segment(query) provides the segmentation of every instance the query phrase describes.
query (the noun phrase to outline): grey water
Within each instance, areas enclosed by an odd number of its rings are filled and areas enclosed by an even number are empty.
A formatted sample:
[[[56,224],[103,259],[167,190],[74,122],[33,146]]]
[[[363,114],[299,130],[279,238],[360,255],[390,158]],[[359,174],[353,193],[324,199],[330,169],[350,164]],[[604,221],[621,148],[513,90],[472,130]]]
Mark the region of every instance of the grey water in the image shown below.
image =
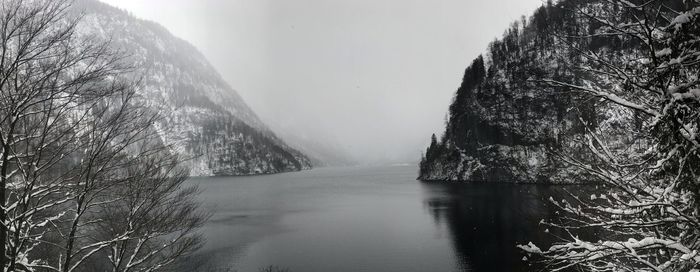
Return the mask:
[[[348,271],[529,271],[542,269],[528,264],[515,245],[530,242],[553,242],[553,237],[539,222],[543,219],[555,218],[557,210],[546,200],[551,196],[556,198],[565,195],[566,187],[535,185],[494,184],[478,184],[416,181],[417,168],[413,166],[323,168],[307,171],[266,176],[193,178],[190,182],[199,186],[204,208],[212,213],[212,217],[201,232],[208,242],[187,264],[183,270],[192,271],[257,271],[273,265],[293,272]]]

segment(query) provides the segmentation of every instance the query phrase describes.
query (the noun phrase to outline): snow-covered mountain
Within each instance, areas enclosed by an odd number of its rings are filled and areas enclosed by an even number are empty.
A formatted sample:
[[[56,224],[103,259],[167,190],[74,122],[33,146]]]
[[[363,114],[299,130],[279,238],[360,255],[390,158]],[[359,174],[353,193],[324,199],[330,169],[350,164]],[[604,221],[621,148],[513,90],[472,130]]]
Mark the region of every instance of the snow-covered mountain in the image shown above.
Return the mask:
[[[187,42],[172,35],[168,30],[156,23],[136,18],[125,11],[94,0],[78,0],[74,5],[75,11],[84,14],[78,31],[86,37],[107,41],[116,49],[125,51],[129,56],[127,61],[138,69],[138,77],[142,82],[140,94],[148,104],[162,113],[163,119],[155,124],[163,141],[176,146],[176,151],[189,159],[193,175],[205,176],[212,175],[243,175],[277,173],[311,168],[310,160],[302,153],[290,147],[273,133],[256,115],[236,92],[231,88],[198,50]]]

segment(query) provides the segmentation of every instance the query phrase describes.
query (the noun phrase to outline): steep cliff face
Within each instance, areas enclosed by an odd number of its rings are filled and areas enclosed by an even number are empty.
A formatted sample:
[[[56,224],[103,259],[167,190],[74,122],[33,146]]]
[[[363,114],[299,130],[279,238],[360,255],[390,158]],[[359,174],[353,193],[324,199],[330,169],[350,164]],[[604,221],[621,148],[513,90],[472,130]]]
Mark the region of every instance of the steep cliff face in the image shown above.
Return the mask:
[[[581,140],[585,131],[636,129],[632,127],[620,129],[621,124],[631,124],[622,119],[634,118],[633,113],[616,111],[606,102],[565,88],[548,86],[535,79],[547,78],[584,84],[596,81],[583,71],[577,70],[577,63],[584,61],[570,49],[568,42],[595,49],[612,56],[622,49],[635,46],[620,41],[596,39],[568,40],[562,38],[585,29],[595,29],[596,23],[570,15],[574,1],[561,1],[555,4],[550,2],[540,8],[528,19],[523,19],[513,24],[506,32],[503,38],[490,43],[485,57],[479,56],[465,71],[463,80],[450,107],[445,133],[439,140],[435,135],[420,164],[419,180],[446,180],[488,182],[516,182],[529,183],[540,182],[565,183],[580,179],[581,171],[562,163],[556,153],[567,152],[576,156],[585,156],[585,143]]]
[[[135,78],[141,81],[140,94],[143,100],[154,109],[162,113],[162,119],[155,124],[164,142],[175,145],[176,151],[189,160],[193,175],[243,175],[277,173],[311,168],[310,160],[303,154],[287,145],[265,126],[237,93],[222,78],[194,46],[174,36],[158,24],[136,18],[126,12],[94,0],[81,0],[75,2],[74,9],[84,15],[79,30],[87,38],[107,41],[116,49],[124,51],[128,56],[125,62],[137,68]]]

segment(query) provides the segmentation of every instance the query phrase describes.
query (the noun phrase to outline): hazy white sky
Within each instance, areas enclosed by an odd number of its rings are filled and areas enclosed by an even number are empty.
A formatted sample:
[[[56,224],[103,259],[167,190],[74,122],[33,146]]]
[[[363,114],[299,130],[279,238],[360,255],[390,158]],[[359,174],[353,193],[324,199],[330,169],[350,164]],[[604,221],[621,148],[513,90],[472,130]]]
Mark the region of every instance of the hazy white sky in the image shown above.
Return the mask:
[[[364,162],[389,162],[416,161],[428,142],[431,133],[441,133],[444,128],[444,118],[453,95],[460,83],[464,70],[474,57],[484,51],[488,43],[501,35],[511,22],[532,11],[542,4],[542,0],[102,0],[108,3],[128,10],[138,17],[158,22],[175,34],[198,47],[223,76],[263,120],[274,129],[338,144]]]

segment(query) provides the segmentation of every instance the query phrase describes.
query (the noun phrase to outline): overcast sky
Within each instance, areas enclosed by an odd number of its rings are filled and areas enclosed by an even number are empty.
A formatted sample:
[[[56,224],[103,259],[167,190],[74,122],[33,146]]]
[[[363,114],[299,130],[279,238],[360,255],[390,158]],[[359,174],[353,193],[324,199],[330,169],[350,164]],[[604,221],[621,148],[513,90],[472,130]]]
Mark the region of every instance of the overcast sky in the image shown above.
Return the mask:
[[[283,130],[320,141],[336,143],[364,162],[388,162],[417,161],[431,134],[444,131],[444,118],[453,95],[460,83],[464,70],[471,60],[484,51],[488,43],[501,35],[511,22],[532,11],[542,4],[542,0],[102,0],[127,10],[138,17],[155,21],[163,25],[173,33],[198,47],[223,76],[263,120],[275,130]]]

